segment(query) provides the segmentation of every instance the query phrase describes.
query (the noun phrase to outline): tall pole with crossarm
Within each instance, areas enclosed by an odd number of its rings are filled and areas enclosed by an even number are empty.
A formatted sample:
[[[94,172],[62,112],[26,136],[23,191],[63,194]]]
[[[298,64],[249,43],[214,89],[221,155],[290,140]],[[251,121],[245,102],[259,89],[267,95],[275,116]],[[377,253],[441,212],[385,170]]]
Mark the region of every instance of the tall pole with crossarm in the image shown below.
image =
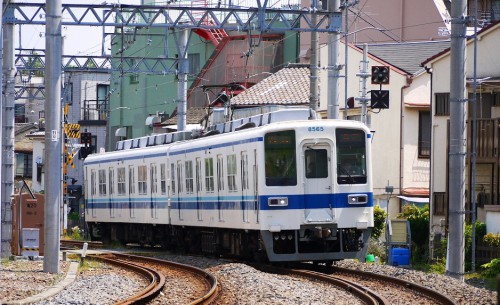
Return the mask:
[[[466,24],[467,5],[466,0],[453,0],[451,6],[451,37],[450,60],[450,126],[449,171],[449,230],[447,264],[446,274],[463,281],[464,275],[465,240],[464,235],[465,227],[465,162],[467,149],[466,130],[466,115],[467,117],[465,93],[466,89],[465,84]]]
[[[60,211],[62,204],[62,171],[60,166],[54,166],[62,163],[62,140],[61,129],[62,125],[61,106],[61,73],[62,51],[61,19],[62,11],[61,0],[47,0],[46,47],[46,60],[45,77],[46,99],[45,108],[46,120],[45,143],[45,162],[47,165],[45,176],[45,224],[44,239],[45,243],[44,254],[44,272],[57,274],[59,271],[60,229]]]

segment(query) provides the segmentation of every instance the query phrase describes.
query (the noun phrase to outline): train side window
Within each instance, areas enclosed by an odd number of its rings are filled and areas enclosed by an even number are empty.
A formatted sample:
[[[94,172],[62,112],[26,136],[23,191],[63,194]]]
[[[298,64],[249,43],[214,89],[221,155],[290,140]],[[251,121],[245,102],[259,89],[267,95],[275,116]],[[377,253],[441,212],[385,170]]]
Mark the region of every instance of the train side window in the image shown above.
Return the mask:
[[[228,190],[231,192],[237,191],[236,178],[237,173],[236,156],[237,155],[233,154],[227,156],[227,172],[228,186]]]
[[[224,162],[224,158],[223,155],[218,155],[217,158],[217,173],[218,191],[222,191],[225,189],[224,176],[224,170],[223,166]]]
[[[241,175],[242,189],[244,190],[249,189],[248,166],[248,156],[246,152],[242,152],[241,155]]]
[[[114,193],[114,181],[115,183],[114,176],[114,168],[110,167],[109,170],[109,195],[113,195]]]
[[[288,130],[286,131],[273,132],[265,135],[264,145],[265,153],[265,166],[266,186],[293,186],[297,185],[296,155],[295,136],[295,130]]]
[[[118,182],[117,180],[118,186],[118,195],[125,195],[126,193],[126,179],[125,168],[123,167],[117,169],[117,174]]]
[[[213,158],[205,158],[205,180],[206,188],[207,192],[213,192],[214,190],[214,175],[213,162]]]
[[[201,164],[201,160],[202,159],[198,158],[196,160],[196,186],[197,192],[201,192],[202,191],[201,174],[201,168],[202,168]]]
[[[306,149],[305,152],[306,178],[328,178],[328,158],[326,149]]]
[[[173,162],[171,165],[171,190],[172,194],[174,194],[176,193],[176,189],[175,174],[176,173],[175,169],[175,165]]]
[[[106,170],[104,169],[100,169],[98,173],[99,173],[99,195],[101,196],[105,196],[106,194]]]
[[[135,194],[135,171],[133,165],[129,166],[129,194]]]
[[[138,167],[138,193],[142,195],[147,194],[147,166],[145,165],[141,165],[139,166]]]
[[[193,171],[192,161],[186,161],[185,164],[185,173],[186,179],[185,177],[186,189],[186,193],[191,194],[193,193],[194,184]]]
[[[182,162],[180,161],[178,161],[177,166],[177,185],[177,189],[179,194],[183,192],[183,188],[182,185],[183,181],[182,168]]]
[[[96,174],[95,170],[91,170],[91,179],[90,185],[91,189],[90,192],[92,196],[95,196],[96,194]]]
[[[157,168],[156,164],[152,163],[150,168],[151,188],[151,194],[156,194],[157,192],[157,185],[158,181],[157,176]]]
[[[160,167],[160,180],[161,194],[166,194],[166,166],[165,164],[161,164]]]

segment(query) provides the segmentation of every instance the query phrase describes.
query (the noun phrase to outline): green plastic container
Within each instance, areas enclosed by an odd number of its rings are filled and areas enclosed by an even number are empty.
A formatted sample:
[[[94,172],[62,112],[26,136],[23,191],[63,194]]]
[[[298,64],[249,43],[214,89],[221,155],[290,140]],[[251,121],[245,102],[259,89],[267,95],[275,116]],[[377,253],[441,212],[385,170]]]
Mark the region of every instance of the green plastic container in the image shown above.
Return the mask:
[[[366,261],[367,263],[371,263],[375,262],[375,258],[373,254],[368,254],[366,257]]]

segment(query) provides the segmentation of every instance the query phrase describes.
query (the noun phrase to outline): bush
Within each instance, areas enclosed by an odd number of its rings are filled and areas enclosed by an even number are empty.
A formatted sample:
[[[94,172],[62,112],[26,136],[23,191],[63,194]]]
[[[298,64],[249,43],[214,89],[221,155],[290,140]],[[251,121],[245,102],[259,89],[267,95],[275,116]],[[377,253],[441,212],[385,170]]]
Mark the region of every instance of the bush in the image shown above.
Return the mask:
[[[418,207],[415,205],[406,204],[403,208],[403,213],[398,214],[397,218],[407,219],[410,223],[411,239],[413,251],[412,252],[412,259],[418,261],[422,260],[426,261],[428,253],[429,231],[429,208],[427,205],[423,207]]]
[[[487,234],[483,236],[483,242],[487,245],[493,247],[500,247],[500,233],[494,234],[490,232],[490,233]]]
[[[484,277],[489,278],[493,278],[500,274],[500,258],[495,258],[497,259],[494,259],[488,263],[482,265],[481,267],[485,269],[485,270],[482,274]]]
[[[75,240],[79,240],[82,239],[81,233],[82,233],[79,227],[78,226],[74,226],[76,227],[71,228],[70,235],[71,238]]]
[[[370,238],[368,249],[368,253],[378,257],[380,263],[387,261],[386,254],[386,249],[384,243],[379,241],[379,240],[372,238]]]
[[[373,239],[377,239],[381,236],[384,231],[387,214],[378,204],[374,208],[374,227],[371,236]]]

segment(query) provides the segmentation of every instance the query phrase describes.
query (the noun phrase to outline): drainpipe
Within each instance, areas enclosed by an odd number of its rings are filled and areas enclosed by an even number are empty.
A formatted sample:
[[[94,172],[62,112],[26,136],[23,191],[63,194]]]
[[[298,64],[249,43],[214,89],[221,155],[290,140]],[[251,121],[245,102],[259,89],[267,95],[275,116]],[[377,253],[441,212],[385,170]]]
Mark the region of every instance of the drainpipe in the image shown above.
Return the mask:
[[[404,89],[409,88],[412,81],[411,77],[406,76],[406,84],[400,88],[400,98],[401,102],[400,107],[401,107],[400,112],[400,156],[399,177],[399,192],[402,196],[403,188],[403,180],[404,156],[404,127]]]
[[[432,184],[434,170],[433,169],[434,162],[433,161],[433,153],[435,145],[434,144],[434,130],[437,125],[433,124],[432,106],[433,96],[433,75],[432,68],[424,67],[426,71],[430,76],[430,94],[429,99],[430,105],[431,127],[431,138],[430,136],[431,146],[429,160],[429,221],[429,264],[433,259],[434,251],[433,242],[434,238],[433,227],[433,211],[432,207],[434,206],[433,193],[433,182]]]

